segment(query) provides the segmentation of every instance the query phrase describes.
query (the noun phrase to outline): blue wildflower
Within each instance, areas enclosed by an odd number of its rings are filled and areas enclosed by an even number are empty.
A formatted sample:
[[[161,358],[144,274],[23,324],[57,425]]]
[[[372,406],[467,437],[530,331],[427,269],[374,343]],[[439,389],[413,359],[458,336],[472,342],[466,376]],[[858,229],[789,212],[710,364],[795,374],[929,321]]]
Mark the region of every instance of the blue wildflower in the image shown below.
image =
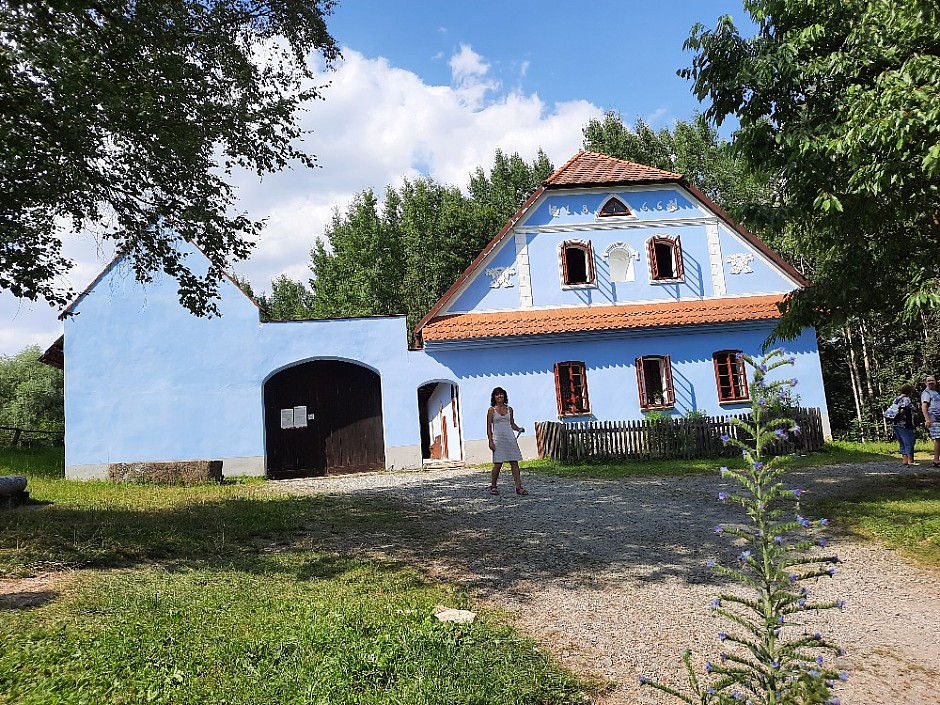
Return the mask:
[[[719,470],[719,475],[723,476],[730,471],[729,470],[727,466],[722,466]]]
[[[818,520],[818,524],[821,526],[828,526],[829,522],[829,520],[825,518],[823,518]]]
[[[713,665],[710,661],[706,661],[705,665],[705,669],[707,673],[712,673],[713,669]]]
[[[782,429],[778,429],[774,432],[777,437],[781,438],[785,438],[787,436],[787,432]]]
[[[844,601],[840,599],[841,600],[837,600],[835,604],[838,608],[842,609],[845,605]]]
[[[706,561],[706,566],[709,568],[713,568],[716,566],[716,562],[714,559],[710,559]]]
[[[714,598],[710,603],[709,605],[710,609],[715,609],[721,606],[721,602],[720,598]]]
[[[722,641],[726,640],[728,635],[727,634],[723,632],[719,632],[718,634],[718,638]]]
[[[794,582],[798,580],[798,576],[794,573],[790,573],[787,577],[792,582]]]
[[[778,544],[782,544],[783,540],[783,537],[779,535],[775,535],[773,538],[773,541]]]
[[[816,663],[820,665],[823,665],[824,661],[824,657],[821,655],[817,655],[815,658]]]
[[[803,491],[799,488],[795,488],[792,490],[792,494],[796,497],[800,497]]]
[[[795,434],[800,436],[801,432],[801,429],[799,425],[795,424],[791,427],[790,431]]]
[[[789,381],[790,386],[797,386],[798,382],[799,381],[795,378],[794,378],[790,380]]]
[[[796,515],[796,520],[800,525],[804,527],[808,527],[810,526],[810,522],[806,519],[800,515]]]
[[[720,437],[720,440],[725,443],[729,442],[731,439],[729,435],[725,434]]]
[[[746,563],[750,559],[752,554],[750,550],[744,550],[739,556],[739,562]]]
[[[644,675],[640,675],[639,677],[639,681],[641,685],[645,685],[648,681],[647,677]]]
[[[714,528],[714,533],[717,535],[721,535],[724,531],[723,527],[720,525],[716,525]]]
[[[825,539],[820,539],[817,544],[821,547],[825,547],[829,546],[829,542]]]
[[[841,671],[838,676],[840,680],[844,682],[848,680],[849,676],[848,675],[845,671]]]
[[[718,497],[719,501],[724,501],[728,499],[730,495],[726,492],[719,492]]]
[[[830,567],[825,572],[831,577],[835,575],[836,571],[835,569]]]

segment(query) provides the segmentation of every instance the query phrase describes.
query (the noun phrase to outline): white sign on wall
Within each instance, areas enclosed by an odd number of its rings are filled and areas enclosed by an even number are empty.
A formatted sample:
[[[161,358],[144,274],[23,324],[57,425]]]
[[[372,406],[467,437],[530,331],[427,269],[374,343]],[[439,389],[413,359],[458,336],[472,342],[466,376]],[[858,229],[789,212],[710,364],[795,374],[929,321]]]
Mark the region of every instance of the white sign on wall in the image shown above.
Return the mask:
[[[280,425],[281,429],[301,428],[307,427],[307,420],[313,418],[313,414],[307,415],[307,406],[298,406],[291,408],[281,409],[280,414]]]

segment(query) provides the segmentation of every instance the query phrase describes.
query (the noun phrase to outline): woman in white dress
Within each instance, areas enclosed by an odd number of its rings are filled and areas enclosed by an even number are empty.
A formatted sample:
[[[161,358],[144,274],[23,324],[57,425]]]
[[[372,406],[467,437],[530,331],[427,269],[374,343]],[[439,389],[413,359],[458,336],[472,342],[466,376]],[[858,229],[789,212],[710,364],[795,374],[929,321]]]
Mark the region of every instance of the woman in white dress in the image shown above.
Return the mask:
[[[487,413],[487,430],[489,446],[493,453],[493,464],[491,474],[490,494],[498,495],[497,481],[503,462],[509,462],[517,495],[526,495],[529,493],[522,487],[519,466],[522,456],[514,432],[523,433],[525,428],[515,425],[512,408],[508,404],[508,395],[502,387],[495,387],[491,394],[491,406]]]

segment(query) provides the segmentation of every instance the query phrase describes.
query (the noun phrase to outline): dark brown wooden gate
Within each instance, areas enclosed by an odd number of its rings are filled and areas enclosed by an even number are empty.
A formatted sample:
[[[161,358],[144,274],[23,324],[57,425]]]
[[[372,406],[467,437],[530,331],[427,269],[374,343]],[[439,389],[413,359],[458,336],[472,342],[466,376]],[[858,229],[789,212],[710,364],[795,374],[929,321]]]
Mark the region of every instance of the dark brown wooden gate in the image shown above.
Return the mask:
[[[272,478],[302,477],[328,474],[370,471],[385,468],[381,388],[380,376],[371,370],[352,363],[330,360],[315,360],[282,370],[270,378],[264,385],[267,475]]]

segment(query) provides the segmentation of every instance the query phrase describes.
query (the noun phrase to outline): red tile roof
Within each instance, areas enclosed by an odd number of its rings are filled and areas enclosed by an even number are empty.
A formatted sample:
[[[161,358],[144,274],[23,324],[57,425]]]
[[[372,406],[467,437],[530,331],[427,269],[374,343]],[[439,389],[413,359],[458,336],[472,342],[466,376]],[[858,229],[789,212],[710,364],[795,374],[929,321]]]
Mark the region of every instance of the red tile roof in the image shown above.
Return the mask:
[[[681,174],[665,171],[650,167],[592,152],[580,151],[565,164],[557,170],[542,183],[547,187],[560,187],[617,184],[676,182],[683,178]]]
[[[783,299],[783,294],[747,297],[609,306],[586,306],[558,309],[517,310],[501,312],[459,314],[435,318],[424,325],[422,332],[424,342],[480,339],[590,331],[630,329],[776,319],[780,317],[778,305]]]

